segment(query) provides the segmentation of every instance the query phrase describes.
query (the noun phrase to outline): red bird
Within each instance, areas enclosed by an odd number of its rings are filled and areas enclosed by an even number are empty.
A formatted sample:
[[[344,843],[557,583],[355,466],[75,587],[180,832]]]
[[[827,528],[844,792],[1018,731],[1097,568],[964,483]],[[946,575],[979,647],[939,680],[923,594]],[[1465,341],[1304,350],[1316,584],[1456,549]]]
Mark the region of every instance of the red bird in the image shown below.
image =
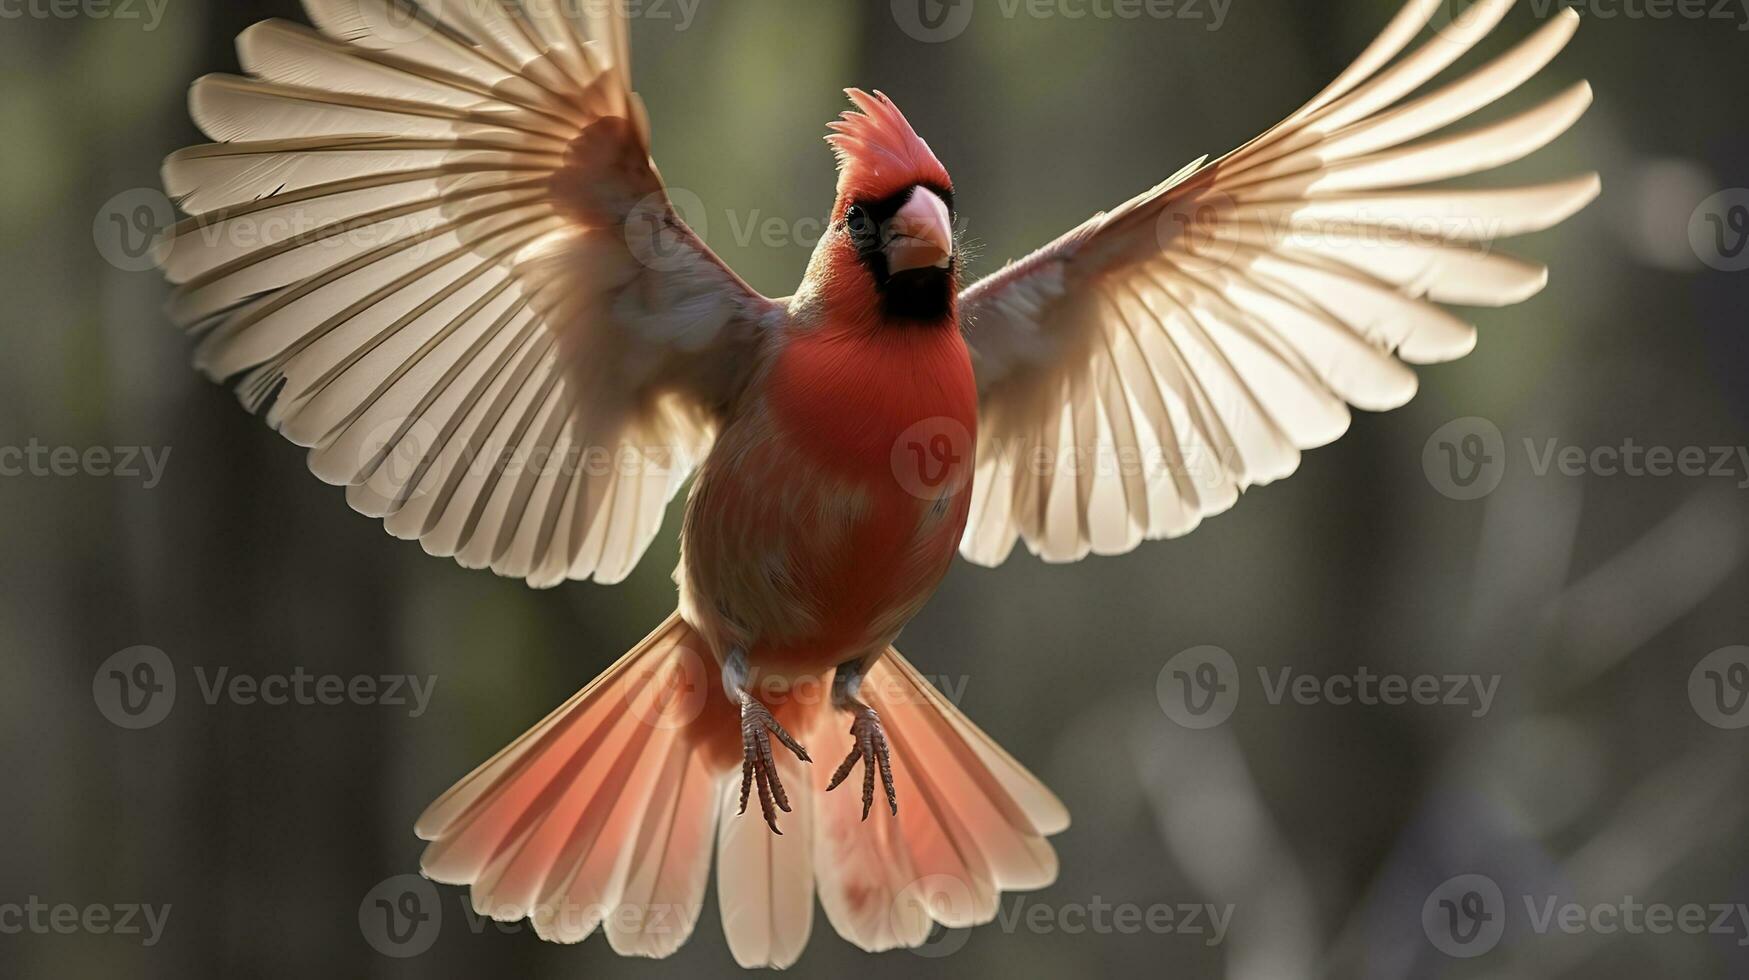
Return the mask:
[[[1020,538],[1047,561],[1067,561],[1185,532],[1346,430],[1350,406],[1388,410],[1415,393],[1414,364],[1456,359],[1474,346],[1474,329],[1433,303],[1497,305],[1525,300],[1546,282],[1545,269],[1487,246],[1564,219],[1597,194],[1595,174],[1528,188],[1454,189],[1425,185],[1514,162],[1565,132],[1591,100],[1583,82],[1502,121],[1434,136],[1532,78],[1565,44],[1578,19],[1566,10],[1513,49],[1451,83],[1416,94],[1496,26],[1511,0],[1480,0],[1433,42],[1409,49],[1442,0],[1414,0],[1326,91],[1255,141],[1213,163],[1202,162],[964,290],[953,181],[891,100],[851,89],[855,109],[830,126],[840,174],[828,229],[795,296],[768,300],[741,281],[680,221],[649,158],[650,127],[631,84],[621,5],[443,3],[410,24],[385,0],[305,0],[318,32],[280,21],[256,25],[238,40],[246,78],[207,76],[193,86],[192,113],[215,143],[175,153],[164,167],[167,186],[188,213],[166,257],[175,317],[199,335],[198,365],[300,446],[355,507],[432,552],[547,587],[572,578],[617,583],[635,566],[689,475],[677,612],[590,685],[446,793],[418,821],[429,877],[472,887],[474,906],[497,919],[531,918],[542,937],[573,943],[601,928],[617,952],[664,957],[689,936],[701,910],[714,846],[724,931],[740,964],[788,966],[806,945],[816,894],[837,932],[867,950],[921,944],[932,928],[989,922],[1001,890],[1043,888],[1058,871],[1048,837],[1069,825],[1061,803],[922,678],[890,645],[939,584],[956,550],[982,565],[1002,562]],[[840,749],[842,765],[814,765],[805,747]],[[832,792],[860,769],[861,792]]]

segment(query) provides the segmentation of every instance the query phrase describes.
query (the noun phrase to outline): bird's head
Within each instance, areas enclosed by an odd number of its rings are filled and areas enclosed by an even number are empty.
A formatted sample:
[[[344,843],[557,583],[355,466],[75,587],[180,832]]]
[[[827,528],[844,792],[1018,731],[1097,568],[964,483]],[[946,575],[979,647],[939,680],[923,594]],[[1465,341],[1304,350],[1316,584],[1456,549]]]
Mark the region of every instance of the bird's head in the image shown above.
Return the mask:
[[[856,107],[828,126],[833,132],[827,137],[838,157],[839,176],[832,218],[818,257],[826,263],[833,292],[845,303],[858,303],[878,311],[883,321],[913,324],[953,324],[959,265],[955,242],[952,182],[947,171],[889,98],[851,88],[847,93]]]

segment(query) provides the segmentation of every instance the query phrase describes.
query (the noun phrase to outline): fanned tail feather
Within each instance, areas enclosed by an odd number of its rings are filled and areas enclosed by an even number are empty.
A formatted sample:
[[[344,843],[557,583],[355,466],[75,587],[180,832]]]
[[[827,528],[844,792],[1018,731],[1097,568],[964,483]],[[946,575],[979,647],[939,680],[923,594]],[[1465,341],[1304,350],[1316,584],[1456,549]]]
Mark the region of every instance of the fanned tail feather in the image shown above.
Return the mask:
[[[739,719],[719,692],[715,664],[697,634],[676,613],[599,678],[435,801],[417,823],[417,835],[431,842],[421,862],[426,875],[442,883],[469,885],[475,911],[502,922],[528,918],[543,939],[574,944],[601,930],[618,954],[667,957],[690,937],[702,911],[714,843],[723,931],[741,966],[784,968],[796,962],[809,940],[816,892],[835,931],[867,951],[922,945],[935,923],[957,928],[990,921],[1000,891],[1046,887],[1056,878],[1057,859],[1044,838],[1068,826],[1061,803],[892,650],[870,670],[861,692],[886,722],[901,803],[898,817],[878,810],[865,822],[854,790],[825,792],[830,767],[807,767],[787,753],[776,756],[784,784],[797,789],[780,837],[754,815],[739,813]],[[825,745],[843,739],[844,712],[794,700],[773,707],[785,724]]]

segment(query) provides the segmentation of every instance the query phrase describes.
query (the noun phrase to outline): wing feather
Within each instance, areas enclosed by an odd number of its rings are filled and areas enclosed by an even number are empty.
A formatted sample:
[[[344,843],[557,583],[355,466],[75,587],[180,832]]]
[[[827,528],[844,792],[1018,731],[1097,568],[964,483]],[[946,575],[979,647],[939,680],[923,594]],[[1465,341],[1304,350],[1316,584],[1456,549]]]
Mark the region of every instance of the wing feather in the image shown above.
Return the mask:
[[[1534,77],[1572,37],[1578,17],[1566,10],[1505,53],[1447,84],[1433,82],[1499,25],[1512,0],[1479,0],[1419,48],[1410,45],[1439,9],[1439,0],[1411,0],[1363,55],[1318,96],[1260,137],[1214,163],[1198,164],[967,289],[961,300],[982,394],[977,480],[962,553],[979,564],[1001,563],[1019,540],[1050,562],[1128,550],[1143,539],[1179,535],[1230,506],[1244,489],[1292,474],[1303,450],[1326,444],[1347,431],[1350,405],[1373,411],[1398,407],[1416,392],[1411,365],[1450,361],[1474,349],[1475,329],[1435,303],[1496,306],[1523,301],[1547,283],[1544,267],[1493,250],[1497,240],[1548,228],[1572,215],[1599,193],[1596,174],[1513,188],[1455,188],[1438,183],[1515,163],[1566,133],[1592,102],[1583,81],[1524,111],[1461,131],[1441,132]]]
[[[433,553],[545,586],[575,577],[614,582],[630,573],[749,371],[759,343],[784,313],[729,271],[675,215],[648,154],[648,121],[630,86],[625,12],[612,4],[585,11],[560,5],[429,4],[413,19],[393,0],[306,0],[316,31],[279,20],[255,25],[237,39],[245,77],[206,76],[191,88],[191,115],[214,143],[173,153],[164,166],[165,185],[190,216],[176,228],[162,263],[175,289],[170,314],[199,339],[195,364],[212,378],[236,383],[242,400],[309,453],[312,472],[347,489],[350,504]],[[655,221],[664,235],[661,256],[640,256],[637,221]]]

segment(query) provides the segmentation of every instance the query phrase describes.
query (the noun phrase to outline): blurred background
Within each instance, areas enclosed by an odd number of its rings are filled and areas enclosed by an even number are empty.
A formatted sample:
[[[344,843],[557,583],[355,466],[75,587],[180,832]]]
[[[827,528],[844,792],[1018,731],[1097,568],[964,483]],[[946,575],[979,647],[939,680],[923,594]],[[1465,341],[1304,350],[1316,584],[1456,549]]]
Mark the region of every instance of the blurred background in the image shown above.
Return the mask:
[[[1749,342],[1744,331],[1749,205],[1749,6],[1595,1],[1569,51],[1489,119],[1589,77],[1597,105],[1570,134],[1508,174],[1534,181],[1596,168],[1605,194],[1571,222],[1509,246],[1553,266],[1548,291],[1516,309],[1476,311],[1481,347],[1464,361],[1423,371],[1422,394],[1401,412],[1357,418],[1351,434],[1188,537],[1061,569],[1020,554],[995,571],[960,564],[905,636],[906,653],[1071,805],[1059,880],[1046,891],[1005,897],[996,923],[875,958],[838,941],[821,914],[797,971],[808,976],[1542,977],[1749,977],[1749,603]],[[230,39],[256,19],[302,16],[293,0],[0,0],[0,447],[37,448],[45,464],[0,479],[0,975],[16,977],[657,976],[734,974],[711,901],[694,939],[670,962],[620,961],[600,937],[569,949],[470,918],[460,889],[441,888],[441,929],[409,951],[360,926],[367,894],[419,866],[413,819],[433,796],[588,680],[672,609],[678,511],[628,583],[537,592],[397,543],[306,472],[302,455],[187,367],[188,344],[160,312],[168,289],[125,236],[149,227],[160,159],[199,138],[184,109],[190,79],[237,68]],[[983,273],[1207,154],[1231,149],[1299,105],[1347,64],[1395,12],[1397,0],[978,3],[962,34],[931,44],[903,28],[903,3],[649,0],[634,24],[635,64],[666,178],[701,202],[707,241],[762,292],[784,296],[800,277],[833,188],[822,132],[850,83],[888,90],[953,171]],[[429,694],[279,706],[204,693],[221,676],[415,677]],[[109,670],[158,658],[178,688],[167,715],[118,713]],[[1602,464],[1628,447],[1702,450],[1706,474],[1633,475]],[[1367,678],[1438,679],[1431,703],[1333,703]],[[1238,692],[1211,715],[1187,712],[1180,671],[1214,662]],[[1503,49],[1564,5],[1528,0],[1464,67]],[[1473,433],[1490,449],[1482,492],[1441,469]],[[1280,695],[1279,680],[1304,676],[1313,696]],[[1543,467],[1550,448],[1588,462]],[[56,476],[62,446],[82,462]]]

